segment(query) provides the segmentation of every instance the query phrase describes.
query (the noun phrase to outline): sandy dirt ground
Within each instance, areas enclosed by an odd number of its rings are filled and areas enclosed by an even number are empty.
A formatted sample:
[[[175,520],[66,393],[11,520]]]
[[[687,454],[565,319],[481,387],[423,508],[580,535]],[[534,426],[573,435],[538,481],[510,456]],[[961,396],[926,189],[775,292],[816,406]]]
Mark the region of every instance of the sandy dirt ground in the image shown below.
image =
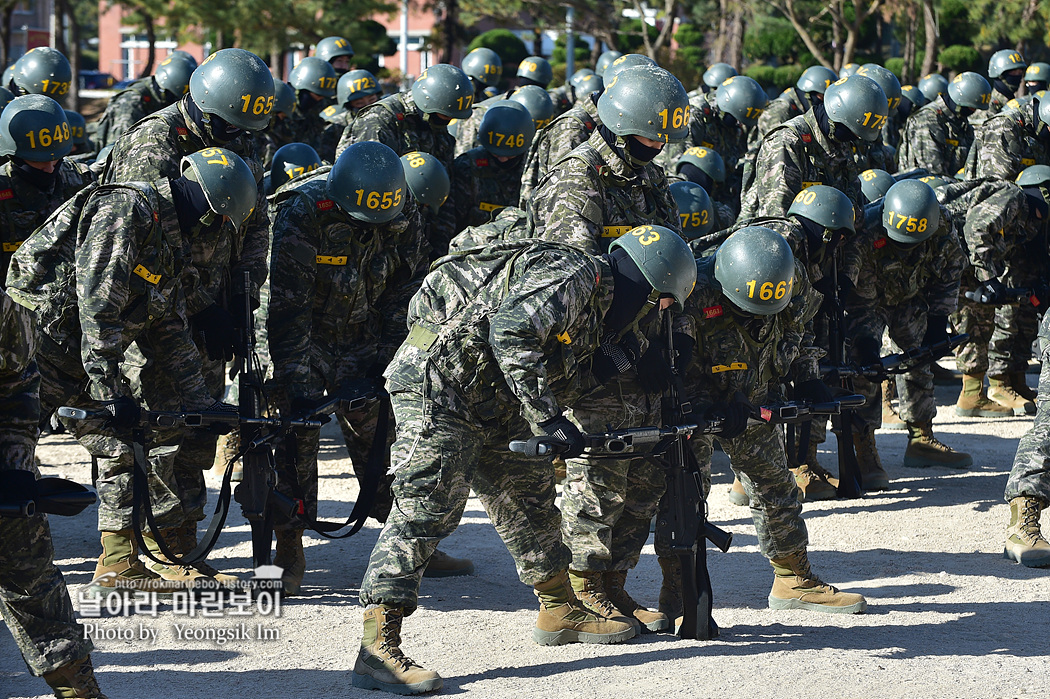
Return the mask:
[[[538,606],[530,588],[518,583],[511,560],[477,500],[471,499],[459,530],[442,545],[449,553],[474,559],[475,576],[423,581],[419,611],[405,622],[403,647],[410,656],[445,677],[443,694],[482,697],[602,698],[607,697],[1047,697],[1050,690],[1050,570],[1027,569],[1001,558],[1008,508],[1002,495],[1018,440],[1031,422],[1027,417],[994,421],[958,418],[952,409],[958,388],[938,387],[937,434],[948,444],[971,453],[976,465],[969,471],[903,469],[904,433],[880,430],[876,441],[896,489],[858,499],[805,504],[814,570],[831,583],[868,596],[868,613],[855,616],[770,611],[766,601],[773,574],[759,551],[749,511],[729,504],[727,495],[732,478],[724,455],[716,455],[710,518],[735,534],[730,553],[709,552],[720,638],[710,642],[683,641],[666,634],[645,635],[620,645],[539,647],[529,639]],[[280,697],[310,699],[381,696],[350,687],[350,672],[362,632],[357,589],[379,530],[372,521],[357,537],[332,543],[312,534],[307,541],[308,572],[302,596],[285,600],[280,616],[193,618],[163,606],[158,613],[84,620],[107,634],[134,637],[97,641],[94,662],[103,690],[112,698]],[[76,604],[79,590],[89,581],[99,548],[92,509],[78,518],[51,518],[57,556]],[[349,514],[357,489],[336,430],[326,430],[321,465],[321,514],[331,519]],[[0,697],[44,697],[46,684],[28,674],[9,634],[0,632]],[[45,473],[90,482],[87,455],[69,438],[47,436],[39,449]],[[221,569],[250,575],[249,529],[236,507],[210,561]],[[661,577],[650,539],[638,567],[629,576],[628,587],[639,601],[655,606]],[[243,624],[249,638],[223,642],[182,638],[187,632],[205,635]],[[834,470],[834,443],[822,450],[822,462]]]

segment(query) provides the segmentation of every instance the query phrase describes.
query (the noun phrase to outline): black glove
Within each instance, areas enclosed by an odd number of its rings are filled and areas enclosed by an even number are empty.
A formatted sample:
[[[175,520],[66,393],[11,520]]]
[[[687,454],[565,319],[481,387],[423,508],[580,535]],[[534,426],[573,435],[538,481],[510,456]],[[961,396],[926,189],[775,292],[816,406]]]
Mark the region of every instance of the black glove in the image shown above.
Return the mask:
[[[927,328],[922,341],[923,346],[931,347],[940,343],[946,343],[949,338],[947,323],[948,319],[946,315],[927,315]],[[950,352],[945,345],[942,349],[943,353],[940,357]]]
[[[228,404],[220,400],[213,403],[206,408],[203,412],[214,413],[221,413],[233,416],[239,415],[239,406]],[[209,431],[215,434],[223,435],[234,431],[237,427],[237,423],[223,423],[215,423],[210,426]]]
[[[741,435],[748,428],[748,419],[755,414],[755,408],[741,392],[736,392],[732,402],[726,404],[724,408],[724,419],[722,428],[718,435],[720,439],[732,440]]]
[[[674,378],[672,370],[666,359],[664,351],[655,345],[651,345],[638,362],[637,372],[640,386],[646,393],[659,394],[667,390]]]
[[[575,425],[564,416],[560,415],[538,424],[547,435],[561,441],[567,448],[559,455],[564,459],[576,458],[584,452],[585,442],[583,436]]]
[[[811,379],[800,383],[795,386],[794,395],[796,400],[814,404],[833,402],[834,398],[830,389],[824,381],[820,379]]]
[[[980,284],[974,293],[974,299],[980,303],[993,304],[998,304],[1009,300],[1005,286],[997,278],[993,278]]]
[[[877,339],[871,336],[859,336],[853,342],[853,349],[858,362],[863,366],[869,366],[877,364],[881,364],[881,342]]]
[[[680,375],[684,373],[684,369],[690,364],[693,356],[694,342],[692,337],[685,333],[675,332],[672,335],[672,343],[677,354],[675,364],[677,370]]]
[[[138,424],[141,417],[141,409],[137,402],[132,398],[127,396],[122,396],[106,404],[105,409],[113,415],[109,424],[118,429],[128,429]]]
[[[238,328],[242,329],[246,327],[245,323],[248,313],[253,311],[259,307],[261,302],[256,298],[243,293],[232,296],[230,303],[230,307],[234,322]]]
[[[317,419],[323,424],[327,424],[332,418],[328,415],[318,415],[314,412],[318,405],[316,401],[300,397],[292,399],[291,404],[291,409],[292,417],[301,417],[306,416],[312,419]]]
[[[235,329],[236,325],[235,320],[230,313],[216,304],[212,305],[194,315],[190,319],[194,329],[202,335],[208,358],[214,361],[229,361],[233,359],[235,352],[236,336]]]
[[[603,384],[615,376],[626,373],[632,369],[637,361],[637,354],[624,344],[611,341],[601,342],[592,359],[592,372],[599,382]]]

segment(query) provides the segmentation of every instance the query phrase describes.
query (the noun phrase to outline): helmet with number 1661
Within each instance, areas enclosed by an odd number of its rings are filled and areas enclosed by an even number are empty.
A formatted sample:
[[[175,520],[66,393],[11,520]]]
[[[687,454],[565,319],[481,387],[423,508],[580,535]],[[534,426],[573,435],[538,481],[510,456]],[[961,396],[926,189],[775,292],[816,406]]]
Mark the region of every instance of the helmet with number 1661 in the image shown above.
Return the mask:
[[[735,231],[720,245],[715,254],[714,276],[721,286],[723,294],[737,307],[744,311],[758,315],[773,315],[783,310],[791,302],[795,277],[795,259],[790,247],[783,237],[771,229],[763,226],[748,226]]]

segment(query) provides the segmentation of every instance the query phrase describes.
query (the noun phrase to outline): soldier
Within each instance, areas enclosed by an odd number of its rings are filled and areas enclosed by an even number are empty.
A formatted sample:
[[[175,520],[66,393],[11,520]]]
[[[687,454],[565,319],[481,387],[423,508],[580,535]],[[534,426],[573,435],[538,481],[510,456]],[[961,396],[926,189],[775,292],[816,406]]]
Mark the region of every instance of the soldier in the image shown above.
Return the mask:
[[[474,88],[475,103],[480,103],[489,97],[484,94],[486,88],[497,86],[502,76],[502,62],[498,54],[490,49],[482,47],[470,51],[464,58],[460,66],[470,80]]]
[[[64,111],[52,98],[34,94],[15,98],[0,114],[0,155],[8,156],[0,168],[0,274],[5,277],[13,254],[38,226],[42,224],[55,209],[90,183],[94,178],[85,166],[65,159],[72,149],[72,134]]]
[[[726,80],[739,74],[736,68],[726,63],[715,63],[708,67],[702,75],[701,82],[699,86],[693,91],[689,93],[691,104],[698,109],[703,107],[705,102],[701,97],[714,91]]]
[[[456,218],[455,230],[457,234],[465,228],[482,224],[492,219],[502,207],[516,205],[519,199],[526,152],[531,144],[535,132],[533,120],[527,109],[516,101],[506,100],[490,106],[481,122],[478,134],[481,145],[457,157],[453,165],[454,175],[449,179],[456,184],[451,196]]]
[[[887,119],[883,124],[879,137],[873,141],[854,144],[859,165],[864,169],[877,168],[892,172],[896,170],[895,159],[890,151],[886,149],[886,144],[899,141],[901,124],[898,120],[898,108],[901,102],[901,87],[898,79],[891,71],[877,64],[869,63],[860,67],[856,73],[874,80],[883,91],[887,99]]]
[[[351,69],[351,60],[355,54],[349,41],[342,37],[336,36],[331,36],[323,39],[317,43],[314,52],[314,56],[330,64],[339,78]]]
[[[812,66],[804,71],[793,88],[785,91],[786,95],[770,102],[757,121],[756,128],[751,131],[749,137],[749,145],[756,148],[768,132],[777,126],[811,109],[814,104],[822,102],[824,93],[827,87],[838,79],[835,72],[823,66]]]
[[[540,56],[528,56],[519,63],[516,75],[518,87],[531,86],[537,86],[545,91],[553,78],[553,72],[549,62]]]
[[[888,111],[888,103],[882,89],[872,80],[863,76],[853,76],[838,81],[827,88],[823,104],[771,131],[761,143],[753,164],[745,164],[740,215],[742,220],[760,216],[784,216],[799,191],[815,184],[823,184],[843,191],[854,203],[858,220],[863,220],[861,207],[862,197],[858,177],[860,171],[854,159],[853,145],[859,140],[871,142],[878,138]]]
[[[955,176],[963,169],[974,140],[974,130],[968,119],[974,112],[987,109],[990,99],[991,87],[983,77],[973,72],[964,72],[956,76],[948,86],[947,91],[913,114],[906,124],[898,152],[899,169],[905,171],[920,167],[935,175]]]
[[[505,451],[508,440],[534,429],[565,442],[569,458],[583,452],[583,437],[564,412],[595,379],[590,367],[605,336],[629,330],[631,320],[652,308],[683,304],[695,281],[695,264],[686,245],[672,230],[638,227],[613,242],[610,253],[599,258],[557,242],[513,241],[440,260],[409,308],[412,331],[385,372],[399,429],[391,460],[398,465],[394,483],[395,507],[373,550],[361,587],[360,601],[366,606],[362,644],[352,678],[353,686],[402,693],[420,693],[441,688],[441,678],[406,657],[399,646],[402,618],[416,610],[420,574],[435,546],[457,527],[470,489],[474,489],[515,560],[520,581],[533,586],[541,606],[532,640],[543,645],[620,642],[635,636],[635,628],[625,618],[605,618],[580,606],[566,574],[571,556],[560,536],[551,465]]]
[[[15,96],[30,94],[46,95],[54,99],[63,99],[68,94],[72,79],[72,70],[68,60],[61,52],[49,47],[36,47],[20,57],[14,64],[11,79],[7,86]]]
[[[95,140],[99,147],[115,144],[118,138],[142,118],[178,101],[187,92],[190,77],[195,67],[185,59],[178,56],[172,55],[165,59],[158,67],[154,75],[139,79],[111,98],[96,130]]]
[[[882,231],[864,230],[847,244],[845,270],[854,287],[846,296],[847,331],[856,360],[865,367],[880,362],[883,332],[887,330],[892,341],[902,350],[936,344],[948,339],[948,315],[956,310],[964,254],[960,243],[941,209],[932,187],[916,180],[902,180],[891,187],[882,202]],[[896,376],[901,418],[907,423],[909,438],[903,464],[909,467],[945,466],[964,469],[973,464],[970,455],[955,451],[934,437],[931,424],[936,413],[932,373],[927,365]],[[859,413],[867,425],[854,428],[858,462],[879,464],[873,431],[881,425],[881,384],[856,377],[854,387],[868,398]]]
[[[420,210],[427,225],[436,218],[441,207],[447,199],[451,190],[450,178],[446,169],[438,159],[428,153],[410,152],[401,157],[406,176],[407,185]],[[431,236],[425,235],[425,239],[429,241]]]
[[[90,656],[93,646],[76,618],[62,574],[54,563],[54,553],[48,520],[42,513],[27,517],[0,517],[0,613],[7,624],[31,674],[43,677],[58,697],[93,697],[104,699],[95,678]],[[33,361],[38,341],[33,315],[29,310],[16,303],[0,288],[0,474],[5,470],[35,471],[32,444],[25,444],[26,426],[34,431],[39,414],[39,374]]]
[[[721,445],[748,494],[761,553],[769,559],[776,575],[768,600],[770,609],[799,609],[830,613],[860,613],[866,610],[866,599],[858,594],[840,592],[813,573],[808,560],[808,537],[792,476],[789,472],[782,434],[774,425],[747,425],[756,407],[771,398],[770,387],[788,375],[795,362],[812,360],[816,355],[803,353],[804,324],[815,314],[819,302],[808,286],[803,271],[783,238],[770,228],[751,226],[735,231],[712,256],[697,260],[697,286],[675,328],[693,342],[691,368],[686,374],[687,391],[702,413],[725,415],[724,429],[718,436],[696,435],[690,440],[702,470],[709,475],[714,441]],[[680,559],[669,550],[669,542],[656,540],[656,550],[664,577],[660,593],[660,611],[677,618],[682,615]],[[817,378],[805,385],[825,397],[829,389]],[[768,300],[755,289],[771,288]],[[808,372],[816,372],[815,361]]]
[[[841,80],[852,76],[858,73],[861,67],[861,66],[855,63],[846,63],[839,69],[838,78]]]
[[[509,94],[509,100],[522,104],[528,111],[533,119],[535,132],[537,133],[548,125],[554,117],[554,105],[547,92],[535,85],[527,85],[517,88]]]
[[[99,522],[103,550],[95,570],[95,581],[104,587],[121,586],[167,592],[181,585],[159,580],[159,574],[140,564],[132,530],[134,453],[128,430],[139,422],[140,403],[151,409],[226,409],[211,395],[202,375],[198,351],[189,336],[179,269],[184,264],[180,240],[228,221],[239,227],[254,208],[257,192],[253,177],[246,164],[230,151],[211,147],[182,159],[180,178],[90,187],[63,205],[14,255],[8,277],[9,292],[15,300],[36,311],[42,338],[38,359],[42,378],[41,404],[48,412],[62,405],[97,407],[101,402],[113,419],[91,420],[72,424],[72,432],[98,462]],[[174,430],[156,433],[148,447],[150,504],[161,530],[148,533],[146,539],[169,538],[186,517],[171,459],[182,435]],[[144,390],[136,400],[125,377],[129,370],[126,352],[133,341],[146,339],[160,350],[153,357],[158,372],[163,372],[170,382],[160,391]],[[172,581],[192,582],[205,574],[171,564],[162,567]]]
[[[305,143],[292,143],[280,148],[275,154],[270,168],[265,179],[264,188],[268,197],[273,195],[278,189],[291,180],[312,172],[323,165],[320,157],[315,150]]]
[[[296,105],[288,125],[297,142],[307,143],[320,152],[322,148],[322,134],[327,124],[320,114],[328,104],[328,100],[335,98],[337,80],[334,68],[328,63],[316,57],[308,57],[301,60],[291,71],[288,82],[296,93]]]
[[[79,160],[85,157],[94,158],[94,147],[86,132],[86,120],[80,113],[70,110],[64,110],[70,127],[72,142],[72,148],[70,156]]]
[[[717,216],[716,230],[728,228],[736,222],[737,203],[725,186],[726,171],[723,159],[715,150],[694,146],[686,150],[677,161],[674,174],[669,174],[669,179],[682,179],[699,185],[704,188],[712,200]]]
[[[177,178],[182,157],[210,146],[220,146],[240,155],[261,185],[263,171],[256,154],[254,133],[268,126],[274,103],[274,83],[268,68],[256,55],[242,49],[223,49],[210,55],[191,76],[189,93],[177,103],[144,118],[117,141],[101,179],[103,183],[155,181],[163,177]],[[184,265],[180,275],[187,311],[200,356],[197,361],[213,398],[219,401],[225,390],[225,362],[234,356],[238,323],[257,300],[237,291],[232,282],[248,270],[254,289],[265,281],[269,228],[261,186],[250,220],[236,228],[229,224],[196,229],[182,239]],[[203,518],[207,492],[202,474],[213,466],[217,436],[197,429],[186,436],[175,458],[174,467],[185,517],[177,553],[192,550],[196,540],[196,523]],[[146,336],[128,350],[127,370],[134,389],[145,395],[178,395],[168,373],[158,370],[155,355],[166,350]],[[206,564],[194,564],[197,569],[214,577],[221,574]]]
[[[686,181],[679,181],[671,184],[669,188],[678,208],[683,237],[690,243],[690,247],[698,256],[718,245],[711,245],[706,238],[712,231],[719,230],[716,210],[708,194],[700,185]]]
[[[513,92],[490,98],[475,106],[470,117],[457,123],[455,155],[459,157],[468,151],[484,144],[480,141],[479,130],[483,118],[490,107],[509,100],[517,102],[528,109],[533,116],[537,132],[549,123],[553,115],[553,107],[548,94],[541,88],[534,85],[517,89]]]
[[[995,178],[1013,181],[1025,167],[1038,164],[1050,164],[1050,101],[1034,99],[1019,105],[1016,110],[1002,111],[990,118],[975,130],[974,144],[968,155],[965,170],[967,179]]]
[[[1035,62],[1027,67],[1024,76],[1025,94],[1033,95],[1047,88],[1050,83],[1050,64],[1041,62]]]
[[[997,51],[990,57],[988,67],[988,76],[992,81],[993,89],[988,110],[984,113],[971,115],[971,122],[975,128],[1003,110],[1007,103],[1014,98],[1025,75],[1027,64],[1020,53],[1011,49],[1003,49]]]
[[[351,124],[361,109],[378,101],[383,91],[376,78],[370,71],[358,69],[344,73],[338,80],[336,92],[336,104],[323,109],[322,116],[327,123],[322,133],[320,151],[328,161],[334,162],[339,141],[342,135]]]
[[[263,167],[268,169],[271,165],[272,159],[277,150],[287,144],[297,142],[291,127],[296,102],[295,91],[284,81],[275,78],[274,83],[275,98],[269,121],[265,128],[255,132],[256,149]]]
[[[594,73],[600,77],[604,77],[605,70],[617,59],[624,55],[620,52],[615,50],[610,49],[603,52],[599,57],[596,63]]]
[[[404,334],[398,323],[388,322],[399,302],[398,285],[410,281],[427,258],[422,222],[408,192],[401,162],[393,151],[381,144],[368,142],[351,145],[331,168],[325,168],[280,190],[274,201],[273,248],[271,263],[271,294],[267,323],[269,346],[273,365],[271,393],[283,413],[298,413],[321,402],[326,394],[335,397],[348,381],[376,374],[390,358],[377,355],[384,334]],[[284,589],[287,594],[298,594],[305,570],[302,538],[304,525],[317,517],[317,457],[319,429],[296,429],[294,439],[280,439],[275,448],[296,464],[300,493],[292,493],[290,484],[282,481],[278,488],[304,500],[306,520],[277,523],[277,546],[275,564],[284,568]],[[354,459],[354,469],[360,473],[365,462]],[[349,426],[348,415],[340,414],[340,424]],[[338,307],[331,304],[333,297],[343,301]]]
[[[938,96],[946,93],[949,82],[944,76],[938,73],[932,73],[925,76],[919,81],[918,86],[919,90],[930,103],[936,100]]]
[[[870,203],[883,198],[888,191],[895,183],[894,177],[882,169],[869,169],[861,173],[859,177],[863,197],[866,203]]]

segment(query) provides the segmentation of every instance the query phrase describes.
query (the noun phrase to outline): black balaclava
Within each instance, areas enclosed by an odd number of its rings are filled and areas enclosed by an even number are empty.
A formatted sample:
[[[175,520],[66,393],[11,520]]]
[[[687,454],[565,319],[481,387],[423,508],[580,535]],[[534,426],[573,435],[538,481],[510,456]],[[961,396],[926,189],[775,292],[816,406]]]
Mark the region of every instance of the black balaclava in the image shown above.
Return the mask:
[[[721,120],[724,126],[731,128],[738,125],[739,121],[732,114],[728,113],[723,113]]]
[[[645,278],[638,266],[622,248],[614,248],[611,252],[602,256],[613,270],[614,290],[612,304],[604,320],[604,329],[607,334],[617,334],[629,327],[635,320],[648,300],[653,288]]]
[[[954,102],[946,91],[942,96],[947,107],[952,111],[967,119],[976,112],[976,109],[969,107],[963,107]]]
[[[518,82],[517,86],[520,87],[534,85],[545,89],[544,85],[537,81],[533,79],[526,77],[518,77],[517,80]]]
[[[53,171],[49,173],[31,166],[27,164],[25,160],[12,156],[11,161],[15,167],[13,171],[17,173],[24,180],[41,191],[49,193],[53,192],[56,188],[60,173],[61,159],[55,164]]]
[[[810,262],[819,265],[832,254],[842,240],[841,231],[830,231],[821,224],[802,216],[796,216],[797,220],[802,227],[805,233],[811,258]]]
[[[1021,188],[1026,196],[1029,207],[1030,214],[1040,221],[1045,221],[1050,211],[1045,197],[1046,189],[1042,186],[1029,186]]]
[[[199,227],[201,218],[210,211],[210,207],[200,184],[184,176],[170,181],[174,204],[178,217],[180,228],[185,235],[189,235]]]
[[[633,168],[640,169],[650,162],[659,154],[660,149],[647,147],[636,139],[629,136],[619,136],[615,134],[604,125],[599,126],[599,131],[606,143],[625,161]]]
[[[187,95],[186,100],[187,112],[190,118],[202,131],[218,141],[226,143],[235,140],[245,131],[230,124],[215,114],[205,114],[194,101],[191,96]]]
[[[321,97],[308,90],[303,89],[298,92],[298,105],[300,109],[304,114],[309,112],[319,106],[324,101]]]
[[[714,181],[709,175],[694,164],[686,162],[687,163],[679,163],[677,167],[677,173],[685,177],[689,181],[701,186],[710,196],[714,187]]]
[[[525,154],[520,154],[522,155],[515,156],[505,161],[501,161],[497,158],[493,158],[494,163],[497,168],[510,171],[518,167],[525,156]]]
[[[845,143],[851,143],[857,141],[857,137],[846,125],[833,122],[831,122],[827,114],[824,104],[814,105],[813,112],[814,116],[821,130],[825,135],[832,136],[835,140]]]
[[[1023,74],[1011,75],[1004,74],[994,80],[995,89],[1005,95],[1013,95],[1019,87],[1023,79]]]

